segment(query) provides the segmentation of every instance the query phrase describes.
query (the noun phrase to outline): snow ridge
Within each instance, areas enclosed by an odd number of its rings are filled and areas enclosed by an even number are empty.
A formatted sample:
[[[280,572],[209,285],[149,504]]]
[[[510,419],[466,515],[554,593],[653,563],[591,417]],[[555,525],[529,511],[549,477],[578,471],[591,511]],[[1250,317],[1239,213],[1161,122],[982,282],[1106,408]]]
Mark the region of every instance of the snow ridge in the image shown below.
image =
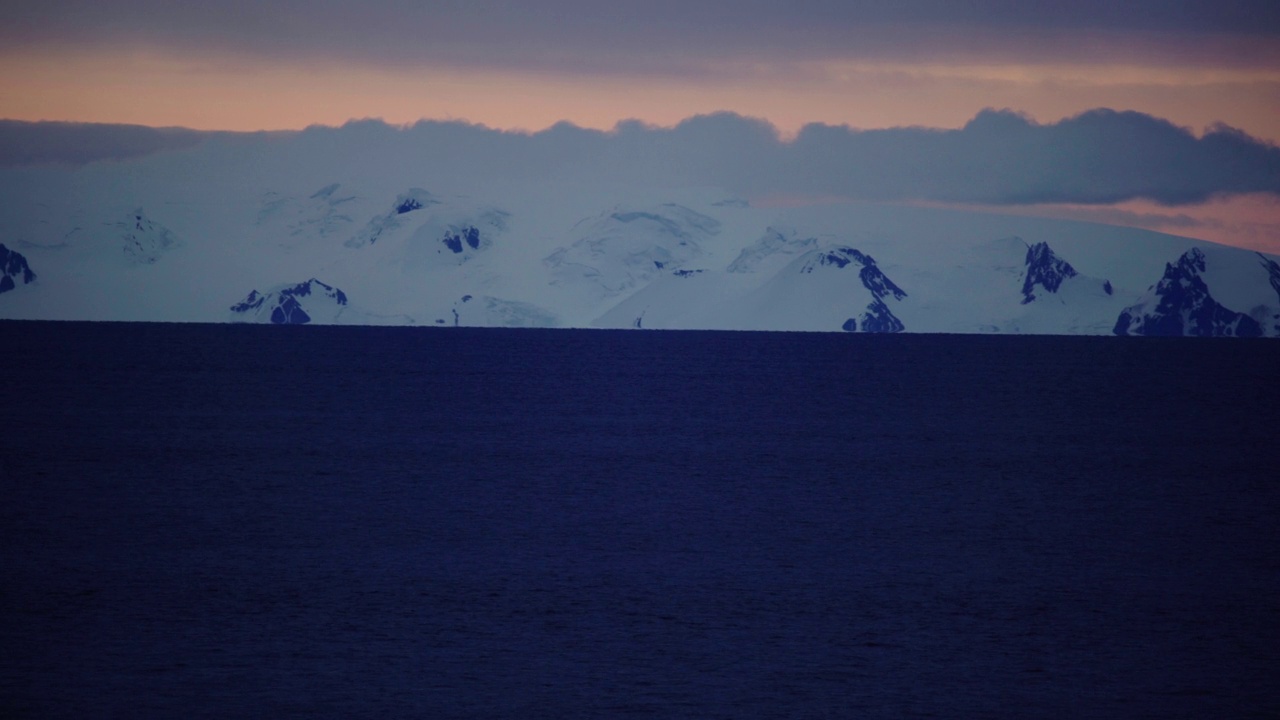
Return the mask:
[[[606,297],[615,296],[643,285],[665,270],[676,270],[703,254],[702,244],[720,233],[720,223],[715,219],[676,203],[667,203],[660,206],[638,210],[615,209],[587,225],[585,234],[570,246],[559,248],[545,258],[544,265],[552,272],[552,284],[589,289],[590,293]]]
[[[842,269],[851,264],[856,264],[860,267],[859,278],[862,284],[871,294],[873,299],[866,307],[866,311],[855,318],[848,318],[840,328],[848,332],[858,332],[885,333],[901,332],[906,329],[901,320],[896,317],[884,301],[888,297],[901,301],[908,295],[881,271],[872,257],[852,247],[840,246],[820,253],[802,266],[800,273],[811,273],[818,267],[827,266]]]
[[[350,211],[354,205],[358,205],[358,197],[348,192],[339,192],[342,187],[340,183],[332,183],[311,194],[303,201],[274,192],[264,195],[257,217],[256,226],[263,227],[281,223],[289,238],[307,238],[324,239],[331,235],[346,232],[355,223]],[[273,238],[279,245],[283,239],[277,236]]]
[[[819,244],[816,237],[799,237],[794,229],[781,229],[770,226],[754,244],[741,250],[736,259],[728,266],[727,271],[731,273],[747,273],[757,271],[759,265],[767,258],[773,255],[799,255],[814,249]]]
[[[344,243],[346,247],[355,249],[376,243],[383,235],[404,225],[407,221],[403,216],[441,202],[430,193],[422,188],[415,187],[402,194],[398,195],[390,210],[382,215],[373,217],[361,232]]]

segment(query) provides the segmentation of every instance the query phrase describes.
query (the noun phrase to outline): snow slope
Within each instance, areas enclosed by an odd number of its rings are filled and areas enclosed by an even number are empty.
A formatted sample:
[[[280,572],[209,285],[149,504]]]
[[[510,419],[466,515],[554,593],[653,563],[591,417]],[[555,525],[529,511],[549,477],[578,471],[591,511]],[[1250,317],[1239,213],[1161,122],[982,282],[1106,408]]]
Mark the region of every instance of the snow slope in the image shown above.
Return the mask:
[[[79,168],[0,168],[0,254],[12,292],[0,292],[0,318],[712,329],[884,332],[1248,335],[1280,336],[1280,258],[1147,231],[1066,221],[857,203],[760,208],[720,190],[681,184],[606,182],[564,174],[539,181],[496,178],[492,184],[458,181],[455,167],[413,163],[347,145],[329,148],[265,138],[241,146],[212,143],[126,162],[103,162]]]

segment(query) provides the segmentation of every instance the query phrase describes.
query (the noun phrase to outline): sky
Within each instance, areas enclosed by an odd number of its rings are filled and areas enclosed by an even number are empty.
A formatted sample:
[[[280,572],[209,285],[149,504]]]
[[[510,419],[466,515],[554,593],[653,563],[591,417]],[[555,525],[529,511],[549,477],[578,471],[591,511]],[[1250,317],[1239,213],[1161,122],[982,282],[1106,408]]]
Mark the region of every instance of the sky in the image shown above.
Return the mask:
[[[1104,221],[1280,251],[1280,196],[1264,183],[1233,182],[1225,154],[1245,152],[1245,174],[1275,172],[1272,150],[1280,140],[1280,3],[1269,1],[1084,0],[1032,3],[1003,0],[794,0],[788,4],[758,0],[435,0],[314,0],[173,2],[169,0],[10,0],[0,7],[0,117],[23,121],[46,120],[241,131],[293,129],[370,117],[405,125],[424,119],[466,121],[504,130],[541,131],[563,121],[588,129],[611,130],[627,119],[671,129],[692,116],[725,112],[766,121],[784,143],[824,137],[854,160],[917,158],[934,139],[930,133],[875,134],[888,129],[933,128],[977,140],[986,119],[1017,116],[1028,129],[1075,129],[1069,159],[1051,146],[1064,132],[1039,132],[1030,160],[1082,167],[1124,147],[1182,147],[1203,163],[1205,141],[1242,136],[1254,144],[1221,151],[1205,172],[1219,180],[1179,196],[1168,187],[1145,193],[1084,192],[1079,182],[1099,175],[1041,172],[1037,181],[1064,186],[965,198],[944,188],[965,183],[963,163],[945,168],[955,174],[892,199]],[[1165,185],[1195,186],[1196,167],[1156,157],[1148,173],[1182,173]],[[1118,111],[1108,122],[1079,122],[1100,107]],[[902,141],[897,154],[875,155],[876,142]],[[874,187],[844,187],[839,193],[869,196]],[[1146,157],[1137,157],[1127,172],[1142,172]],[[1159,122],[1115,122],[1140,116]]]

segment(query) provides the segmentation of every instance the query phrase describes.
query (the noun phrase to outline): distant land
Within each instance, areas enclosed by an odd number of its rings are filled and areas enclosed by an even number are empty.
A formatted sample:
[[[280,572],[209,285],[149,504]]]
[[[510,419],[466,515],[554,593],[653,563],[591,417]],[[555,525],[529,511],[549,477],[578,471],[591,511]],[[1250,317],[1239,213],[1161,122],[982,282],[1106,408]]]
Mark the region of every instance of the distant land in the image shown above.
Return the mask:
[[[457,143],[397,147],[394,135],[359,125],[318,133],[223,135],[146,150],[131,159],[0,168],[0,318],[18,319],[381,325],[1118,335],[1280,336],[1280,257],[1146,230],[1070,221],[854,201],[759,202],[730,187],[707,186],[689,164],[670,168],[648,156],[598,158],[512,147],[504,165],[503,135],[456,126]]]

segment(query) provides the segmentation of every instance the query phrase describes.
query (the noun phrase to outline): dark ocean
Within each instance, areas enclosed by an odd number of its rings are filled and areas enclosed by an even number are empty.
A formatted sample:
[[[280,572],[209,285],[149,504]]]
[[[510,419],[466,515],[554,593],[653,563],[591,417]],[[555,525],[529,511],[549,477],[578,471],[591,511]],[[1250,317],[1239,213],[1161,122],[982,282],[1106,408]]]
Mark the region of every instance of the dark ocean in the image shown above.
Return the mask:
[[[1280,704],[1280,341],[1256,340],[502,330],[0,322],[0,718],[309,717],[535,718],[1279,717]]]

